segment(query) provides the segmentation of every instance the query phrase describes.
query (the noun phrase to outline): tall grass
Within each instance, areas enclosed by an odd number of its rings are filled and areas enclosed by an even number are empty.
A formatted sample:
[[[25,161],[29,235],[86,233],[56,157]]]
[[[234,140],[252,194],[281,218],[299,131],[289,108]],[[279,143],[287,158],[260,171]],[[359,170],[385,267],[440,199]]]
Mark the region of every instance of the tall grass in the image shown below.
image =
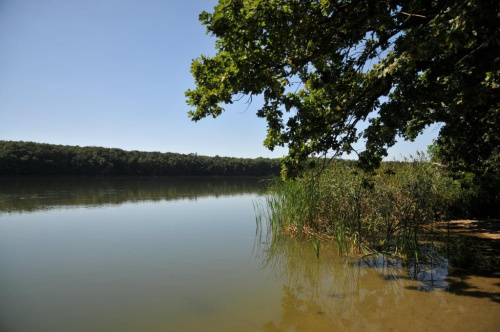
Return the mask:
[[[407,257],[411,255],[418,261],[418,244],[425,239],[425,229],[430,228],[437,219],[445,218],[449,206],[459,197],[461,187],[438,166],[428,162],[423,154],[418,154],[415,158],[401,162],[385,163],[376,173],[366,173],[343,162],[335,162],[321,173],[310,172],[300,179],[285,181],[277,180],[271,185],[262,210],[271,232],[284,232],[297,236],[310,236],[315,239],[328,237],[337,240],[340,254],[370,254],[378,252]]]
[[[294,235],[313,228],[316,226],[315,218],[316,214],[316,198],[318,191],[311,188],[308,183],[301,180],[291,180],[287,181],[275,180],[269,188],[268,195],[265,196],[265,206],[267,209],[267,219],[273,232],[293,231]]]

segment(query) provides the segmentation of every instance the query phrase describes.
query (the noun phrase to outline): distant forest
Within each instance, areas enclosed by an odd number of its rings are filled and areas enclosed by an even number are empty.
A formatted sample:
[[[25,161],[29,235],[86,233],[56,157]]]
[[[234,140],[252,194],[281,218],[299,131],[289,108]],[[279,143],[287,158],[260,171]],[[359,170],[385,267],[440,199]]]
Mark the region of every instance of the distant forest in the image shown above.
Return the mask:
[[[8,176],[17,175],[98,175],[102,176],[121,175],[174,176],[263,176],[275,174],[279,174],[281,167],[279,159],[259,158],[254,159],[242,158],[197,156],[197,154],[188,154],[130,151],[113,148],[69,146],[17,141],[0,141],[0,175]]]

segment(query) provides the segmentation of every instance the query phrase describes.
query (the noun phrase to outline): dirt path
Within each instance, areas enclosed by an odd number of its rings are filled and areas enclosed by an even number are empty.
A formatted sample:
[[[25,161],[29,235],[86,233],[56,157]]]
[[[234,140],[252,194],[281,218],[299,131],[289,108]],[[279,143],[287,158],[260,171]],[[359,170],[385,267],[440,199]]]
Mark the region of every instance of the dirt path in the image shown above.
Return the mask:
[[[484,239],[493,240],[500,240],[500,220],[494,219],[488,220],[452,220],[448,222],[437,222],[438,227],[442,229],[446,229],[449,227],[450,232],[467,234],[473,236]]]

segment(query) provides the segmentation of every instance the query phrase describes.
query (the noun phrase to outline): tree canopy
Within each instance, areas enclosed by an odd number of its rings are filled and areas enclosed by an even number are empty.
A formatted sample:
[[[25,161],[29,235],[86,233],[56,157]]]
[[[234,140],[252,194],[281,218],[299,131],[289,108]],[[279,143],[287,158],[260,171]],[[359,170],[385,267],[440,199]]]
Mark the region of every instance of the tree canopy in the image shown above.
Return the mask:
[[[188,113],[194,122],[209,116],[217,117],[224,111],[224,107],[244,97],[263,96],[263,104],[256,113],[267,120],[268,128],[264,145],[271,150],[277,146],[288,146],[289,154],[284,159],[284,172],[294,177],[308,157],[333,151],[337,155],[348,153],[358,153],[361,165],[369,169],[377,166],[398,137],[413,140],[430,124],[443,123],[436,145],[442,149],[443,162],[475,172],[499,172],[500,137],[498,126],[500,118],[500,2],[496,0],[447,1],[431,0],[388,1],[307,0],[220,0],[212,13],[202,12],[199,20],[216,39],[217,53],[213,56],[202,56],[192,61],[191,70],[197,87],[186,91],[187,103],[194,108]],[[352,145],[359,141],[364,143],[364,148],[357,152]]]
[[[33,175],[98,175],[102,176],[125,175],[170,176],[266,176],[279,174],[280,165],[277,159],[260,158],[253,159],[245,158],[216,157],[200,156],[194,153],[188,154],[130,151],[99,147],[81,147],[18,141],[0,141],[0,176]]]

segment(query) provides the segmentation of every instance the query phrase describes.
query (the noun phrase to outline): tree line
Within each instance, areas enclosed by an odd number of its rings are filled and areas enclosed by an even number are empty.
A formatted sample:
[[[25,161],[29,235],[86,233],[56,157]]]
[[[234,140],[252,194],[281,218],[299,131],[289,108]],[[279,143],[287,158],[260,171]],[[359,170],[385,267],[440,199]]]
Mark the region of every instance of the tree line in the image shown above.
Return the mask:
[[[121,175],[174,176],[263,176],[279,174],[281,165],[278,159],[260,158],[252,159],[248,158],[216,157],[200,156],[194,153],[190,154],[130,151],[114,148],[70,146],[18,141],[0,141],[0,175],[98,175],[102,176]]]

